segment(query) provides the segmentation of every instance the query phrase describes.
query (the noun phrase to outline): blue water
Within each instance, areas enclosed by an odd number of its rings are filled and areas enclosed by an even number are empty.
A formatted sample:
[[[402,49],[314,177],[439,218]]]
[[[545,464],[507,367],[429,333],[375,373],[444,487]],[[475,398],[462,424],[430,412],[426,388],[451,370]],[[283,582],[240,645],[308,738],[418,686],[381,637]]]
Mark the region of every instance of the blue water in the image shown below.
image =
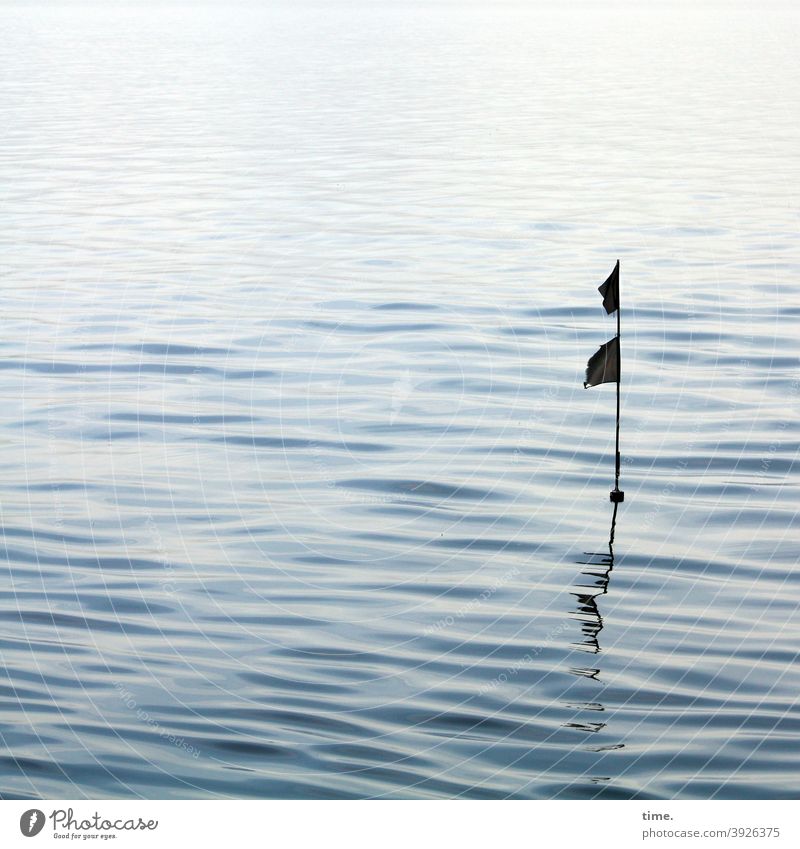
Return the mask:
[[[0,797],[796,798],[800,773],[798,557],[800,314],[797,15],[784,8],[593,5],[326,3],[301,2],[250,5],[11,4],[2,6],[2,291],[0,295],[0,518],[3,560],[0,588]],[[611,560],[614,388],[581,388],[585,361],[615,330],[595,291],[619,257],[622,270],[622,488]]]

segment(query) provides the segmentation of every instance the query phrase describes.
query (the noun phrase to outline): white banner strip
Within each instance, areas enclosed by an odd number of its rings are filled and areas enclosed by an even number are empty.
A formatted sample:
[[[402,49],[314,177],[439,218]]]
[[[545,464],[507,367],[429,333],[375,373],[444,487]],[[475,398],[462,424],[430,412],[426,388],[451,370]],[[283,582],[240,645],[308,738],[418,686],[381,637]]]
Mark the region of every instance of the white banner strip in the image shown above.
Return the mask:
[[[35,842],[88,843],[132,847],[263,847],[312,847],[345,846],[350,849],[436,849],[438,845],[460,849],[560,849],[564,848],[619,849],[636,846],[732,847],[787,847],[800,845],[797,803],[784,801],[682,801],[678,802],[580,801],[481,802],[373,801],[48,801],[0,801],[0,847],[35,846]]]

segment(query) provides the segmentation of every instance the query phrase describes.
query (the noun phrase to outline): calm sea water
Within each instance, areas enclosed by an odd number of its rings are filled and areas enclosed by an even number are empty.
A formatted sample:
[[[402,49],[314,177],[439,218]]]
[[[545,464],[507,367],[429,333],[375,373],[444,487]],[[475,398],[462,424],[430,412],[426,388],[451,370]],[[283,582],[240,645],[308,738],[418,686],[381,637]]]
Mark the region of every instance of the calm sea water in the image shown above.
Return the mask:
[[[4,797],[777,798],[798,796],[798,494],[800,242],[798,235],[798,16],[783,7],[585,5],[568,12],[547,5],[300,2],[254,5],[3,5],[1,374],[0,795]],[[610,558],[614,388],[582,389],[585,360],[615,331],[596,290],[619,256],[623,268],[623,503]]]

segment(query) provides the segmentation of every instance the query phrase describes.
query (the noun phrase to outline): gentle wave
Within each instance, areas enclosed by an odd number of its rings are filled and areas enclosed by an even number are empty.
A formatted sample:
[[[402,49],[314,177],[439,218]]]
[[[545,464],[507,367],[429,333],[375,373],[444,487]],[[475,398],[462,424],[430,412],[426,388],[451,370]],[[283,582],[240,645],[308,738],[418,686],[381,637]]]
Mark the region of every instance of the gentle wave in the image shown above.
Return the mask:
[[[795,210],[797,112],[779,16],[683,9],[680,16],[582,7],[580,15],[523,4],[359,5],[355,31],[350,6],[310,16],[302,2],[226,10],[207,3],[187,17],[168,4],[143,17],[132,6],[16,8],[0,53],[8,79],[27,80],[4,97],[6,283],[2,296],[0,447],[0,649],[0,798],[788,798],[796,794],[800,688],[797,547],[800,247]],[[627,492],[611,534],[615,407],[613,386],[582,389],[585,360],[617,329],[595,290],[618,257],[622,260],[622,486]],[[596,47],[613,43],[626,61],[608,63]],[[652,64],[670,43],[669,79]],[[570,63],[556,47],[570,37]]]

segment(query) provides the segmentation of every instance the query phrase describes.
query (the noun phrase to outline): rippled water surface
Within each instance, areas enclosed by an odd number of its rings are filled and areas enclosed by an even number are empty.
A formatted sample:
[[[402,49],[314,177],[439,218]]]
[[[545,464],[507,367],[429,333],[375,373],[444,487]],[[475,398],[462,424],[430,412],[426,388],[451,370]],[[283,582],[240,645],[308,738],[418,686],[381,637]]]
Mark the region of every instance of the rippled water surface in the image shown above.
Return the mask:
[[[0,796],[7,797],[786,797],[798,795],[798,404],[800,400],[797,15],[785,7],[582,6],[571,11],[526,4],[301,3],[254,5],[3,5],[2,65],[3,281],[0,299],[0,493],[3,564],[0,592]],[[615,330],[595,291],[619,256],[622,269],[622,487],[611,553],[614,388],[582,389],[585,361]]]

